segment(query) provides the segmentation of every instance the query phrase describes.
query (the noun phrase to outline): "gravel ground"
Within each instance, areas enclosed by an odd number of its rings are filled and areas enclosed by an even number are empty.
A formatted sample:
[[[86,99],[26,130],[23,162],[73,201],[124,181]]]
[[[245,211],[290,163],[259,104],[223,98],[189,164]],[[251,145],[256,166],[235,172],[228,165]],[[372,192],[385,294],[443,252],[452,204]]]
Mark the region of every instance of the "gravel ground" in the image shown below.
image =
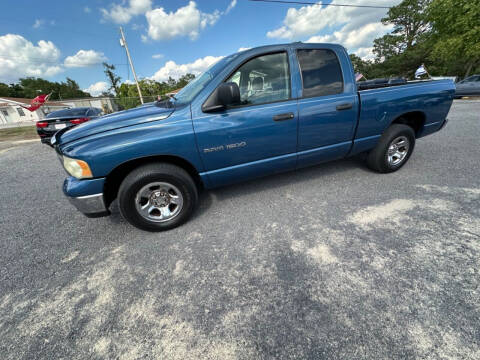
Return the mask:
[[[2,359],[127,359],[150,358],[173,359],[411,359],[480,359],[480,172],[479,168],[480,102],[459,100],[454,103],[446,129],[418,141],[413,156],[400,172],[383,176],[370,171],[357,159],[350,159],[203,193],[202,204],[190,222],[169,232],[152,234],[140,231],[127,224],[115,209],[111,217],[89,220],[75,210],[62,195],[61,184],[65,175],[52,149],[37,143],[27,143],[0,152],[0,353]]]

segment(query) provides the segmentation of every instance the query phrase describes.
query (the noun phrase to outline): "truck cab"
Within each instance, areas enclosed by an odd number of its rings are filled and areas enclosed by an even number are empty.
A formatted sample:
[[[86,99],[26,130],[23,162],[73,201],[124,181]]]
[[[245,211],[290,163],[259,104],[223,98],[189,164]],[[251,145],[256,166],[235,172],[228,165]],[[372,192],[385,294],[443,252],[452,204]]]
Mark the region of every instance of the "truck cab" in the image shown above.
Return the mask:
[[[64,193],[80,211],[89,216],[107,215],[111,202],[117,197],[121,214],[132,224],[142,229],[154,231],[170,229],[186,221],[195,208],[199,188],[207,189],[342,158],[363,152],[367,153],[367,163],[372,169],[385,173],[399,170],[411,155],[416,139],[437,131],[444,126],[454,93],[452,81],[434,81],[400,84],[379,89],[358,90],[349,56],[341,45],[292,43],[255,48],[225,57],[191,82],[172,99],[102,117],[95,122],[83,124],[70,130],[57,132],[52,141],[69,176],[64,183]]]

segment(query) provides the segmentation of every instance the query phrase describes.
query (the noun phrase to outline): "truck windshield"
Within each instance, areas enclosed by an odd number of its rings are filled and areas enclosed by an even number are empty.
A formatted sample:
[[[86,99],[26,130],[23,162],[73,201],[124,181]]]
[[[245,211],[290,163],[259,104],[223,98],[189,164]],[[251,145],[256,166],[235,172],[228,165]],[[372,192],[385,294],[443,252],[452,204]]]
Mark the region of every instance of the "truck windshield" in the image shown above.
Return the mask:
[[[193,100],[195,96],[201,92],[216,75],[220,73],[223,68],[239,54],[237,53],[223,58],[211,66],[210,68],[200,75],[196,77],[175,95],[175,105],[181,105],[189,103]]]

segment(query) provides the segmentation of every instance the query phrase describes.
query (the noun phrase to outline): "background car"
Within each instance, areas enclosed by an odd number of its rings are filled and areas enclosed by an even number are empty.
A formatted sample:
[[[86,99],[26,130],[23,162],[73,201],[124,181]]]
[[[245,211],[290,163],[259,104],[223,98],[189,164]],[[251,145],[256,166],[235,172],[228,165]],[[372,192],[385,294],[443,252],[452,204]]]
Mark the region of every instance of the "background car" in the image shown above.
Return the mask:
[[[480,96],[480,74],[476,74],[476,75],[471,76],[457,83],[456,84],[456,88],[455,97],[468,96]]]
[[[40,137],[42,143],[50,144],[51,137],[59,130],[68,127],[72,127],[103,115],[103,111],[101,109],[92,107],[81,107],[79,108],[73,108],[56,111],[49,113],[46,118],[41,120],[36,123],[37,132]]]

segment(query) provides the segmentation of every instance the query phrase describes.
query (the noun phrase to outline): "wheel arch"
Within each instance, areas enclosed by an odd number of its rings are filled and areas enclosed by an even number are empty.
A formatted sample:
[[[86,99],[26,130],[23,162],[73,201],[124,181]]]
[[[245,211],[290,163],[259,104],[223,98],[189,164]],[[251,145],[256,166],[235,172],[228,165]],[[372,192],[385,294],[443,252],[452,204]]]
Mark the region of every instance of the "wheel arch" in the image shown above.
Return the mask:
[[[390,125],[397,124],[403,124],[409,126],[413,129],[415,133],[415,137],[419,137],[422,131],[426,120],[426,116],[424,112],[420,111],[411,111],[398,116],[392,121]]]
[[[123,180],[130,172],[139,167],[151,163],[160,162],[172,164],[180,167],[186,171],[191,176],[198,188],[203,188],[203,183],[197,169],[187,160],[181,157],[170,155],[153,155],[155,156],[150,156],[133,159],[123,163],[114,168],[106,177],[104,188],[104,198],[107,208],[114,201],[117,196],[119,188]]]

